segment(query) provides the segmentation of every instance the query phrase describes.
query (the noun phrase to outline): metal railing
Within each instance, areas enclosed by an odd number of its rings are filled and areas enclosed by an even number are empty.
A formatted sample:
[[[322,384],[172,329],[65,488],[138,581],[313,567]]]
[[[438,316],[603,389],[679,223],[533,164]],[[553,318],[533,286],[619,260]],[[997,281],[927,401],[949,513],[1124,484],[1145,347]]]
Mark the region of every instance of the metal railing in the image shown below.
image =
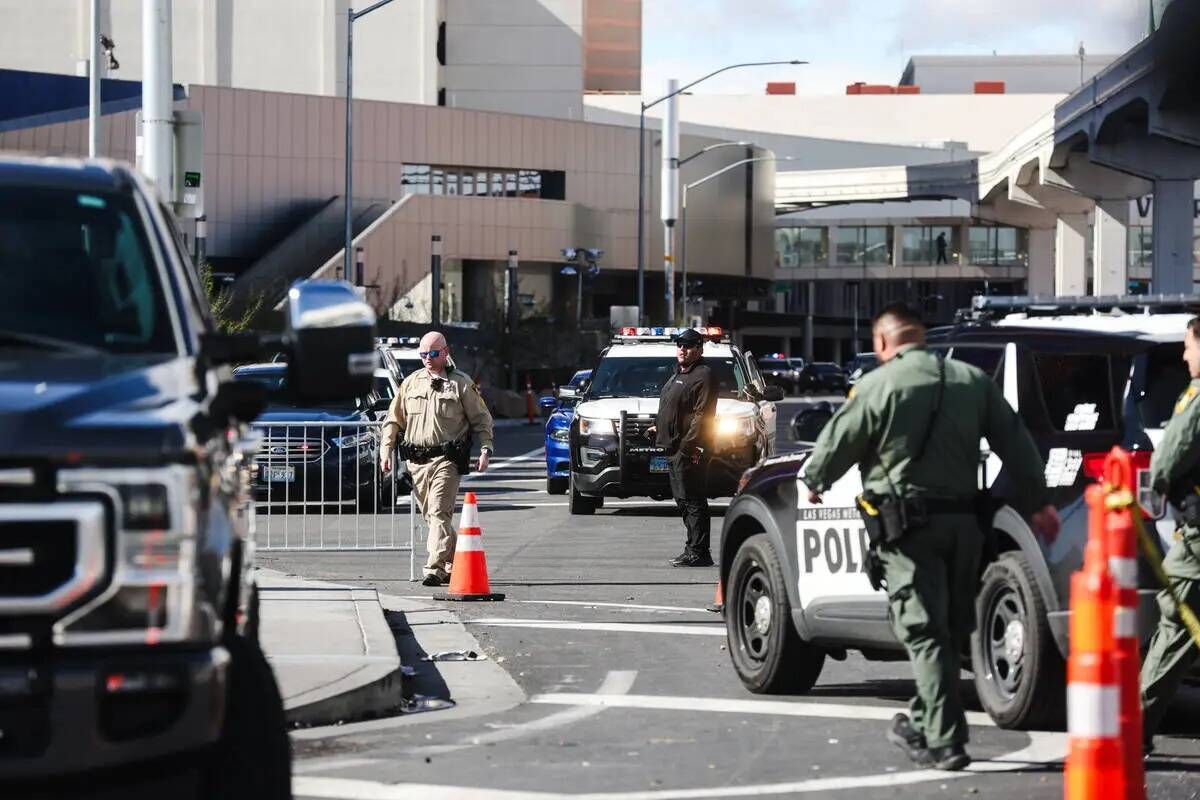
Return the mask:
[[[414,553],[421,521],[403,461],[384,476],[378,465],[382,423],[377,421],[349,421],[345,422],[255,422],[253,427],[262,437],[255,463],[251,468],[253,537],[259,549],[269,551],[409,551],[410,580],[415,577]],[[407,527],[401,516],[408,514]]]

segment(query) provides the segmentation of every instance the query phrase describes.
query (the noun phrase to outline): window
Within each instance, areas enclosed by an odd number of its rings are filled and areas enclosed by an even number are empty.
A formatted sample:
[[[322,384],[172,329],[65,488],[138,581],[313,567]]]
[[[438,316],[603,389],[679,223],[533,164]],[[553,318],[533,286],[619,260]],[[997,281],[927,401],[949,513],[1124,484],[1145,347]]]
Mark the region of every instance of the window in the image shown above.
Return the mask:
[[[470,167],[404,164],[402,179],[402,195],[417,194],[427,195],[513,197],[565,200],[565,172],[556,170],[508,169],[491,169],[484,167]]]
[[[775,230],[777,266],[784,268],[817,267],[828,265],[828,229],[821,227],[795,227],[793,228],[779,228]]]
[[[1028,266],[1028,230],[1003,226],[972,226],[969,231],[968,246],[968,256],[970,263],[983,266]]]
[[[593,375],[588,391],[589,397],[658,397],[664,383],[673,373],[677,365],[674,356],[656,357],[605,357],[601,359]],[[706,357],[705,361],[717,377],[719,397],[737,398],[748,381],[741,365],[732,357]]]
[[[1152,226],[1129,226],[1127,236],[1129,253],[1128,258],[1128,267],[1148,268],[1152,267],[1153,253]]]
[[[891,254],[891,228],[884,226],[872,226],[868,227],[841,227],[837,229],[836,264],[842,266],[888,266],[892,263]]]
[[[1178,343],[1168,343],[1154,346],[1145,357],[1145,386],[1137,401],[1137,407],[1144,427],[1155,429],[1163,428],[1172,416],[1175,404],[1179,396],[1189,384],[1190,378],[1186,364],[1182,360],[1183,345]]]
[[[1113,413],[1113,380],[1110,371],[1110,358],[1105,354],[1087,354],[1038,353],[1034,355],[1034,363],[1041,392],[1050,423],[1056,430],[1115,430],[1116,422]]]
[[[12,334],[0,346],[19,349],[22,335],[62,342],[68,350],[73,344],[117,354],[169,354],[178,348],[156,263],[134,202],[122,195],[24,187],[0,189],[0,255],[6,291],[0,294],[0,328]]]
[[[947,226],[907,226],[902,230],[902,262],[906,265],[923,265],[958,264],[957,252],[958,248],[954,228]]]
[[[402,185],[402,194],[430,194],[430,172],[431,168],[427,165],[415,165],[405,164],[403,168]]]
[[[1003,347],[955,346],[948,350],[947,357],[967,363],[978,368],[991,377],[998,383],[1002,380],[1002,367],[1004,352]]]

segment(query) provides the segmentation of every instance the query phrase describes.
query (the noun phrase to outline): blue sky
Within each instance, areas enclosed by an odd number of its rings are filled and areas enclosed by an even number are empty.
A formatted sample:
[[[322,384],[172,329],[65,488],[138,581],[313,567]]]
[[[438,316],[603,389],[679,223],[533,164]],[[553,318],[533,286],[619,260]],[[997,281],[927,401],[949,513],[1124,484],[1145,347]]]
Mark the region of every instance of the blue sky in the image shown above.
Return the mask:
[[[659,93],[670,76],[686,81],[729,63],[797,58],[812,62],[810,66],[761,68],[729,72],[697,88],[695,92],[763,92],[767,80],[795,80],[799,94],[841,93],[846,84],[859,80],[875,83],[897,83],[907,58],[915,54],[982,54],[1075,53],[1082,39],[1088,52],[1120,52],[1130,47],[1145,32],[1147,0],[861,0],[643,0],[643,74],[646,93]]]

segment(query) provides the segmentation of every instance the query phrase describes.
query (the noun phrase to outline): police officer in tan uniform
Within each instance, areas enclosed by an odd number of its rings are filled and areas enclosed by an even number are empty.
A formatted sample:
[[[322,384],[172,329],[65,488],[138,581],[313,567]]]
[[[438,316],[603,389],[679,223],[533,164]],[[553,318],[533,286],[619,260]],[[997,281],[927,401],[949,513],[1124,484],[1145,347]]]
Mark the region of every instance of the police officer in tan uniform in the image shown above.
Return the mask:
[[[380,455],[382,472],[391,473],[394,455],[404,459],[412,476],[415,499],[429,527],[427,543],[428,558],[423,571],[425,587],[448,583],[448,573],[453,561],[456,537],[452,524],[452,516],[461,477],[469,471],[471,434],[479,440],[480,451],[475,470],[482,473],[487,470],[493,444],[493,420],[477,388],[469,376],[448,366],[449,348],[442,333],[430,332],[421,339],[419,353],[425,368],[407,376],[393,401],[384,424]]]

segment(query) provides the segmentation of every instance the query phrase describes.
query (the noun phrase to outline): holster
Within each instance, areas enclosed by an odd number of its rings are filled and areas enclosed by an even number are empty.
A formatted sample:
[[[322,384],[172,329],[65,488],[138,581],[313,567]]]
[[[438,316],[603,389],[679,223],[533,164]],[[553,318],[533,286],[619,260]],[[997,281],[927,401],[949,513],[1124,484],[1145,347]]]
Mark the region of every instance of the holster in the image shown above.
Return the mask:
[[[467,476],[471,471],[470,457],[473,441],[473,437],[470,431],[464,437],[454,442],[447,444],[445,454],[453,463],[460,476]]]
[[[911,530],[924,526],[928,520],[928,512],[924,501],[919,498],[904,499],[865,492],[856,497],[856,505],[863,520],[872,547],[887,544],[892,544],[900,540]]]

